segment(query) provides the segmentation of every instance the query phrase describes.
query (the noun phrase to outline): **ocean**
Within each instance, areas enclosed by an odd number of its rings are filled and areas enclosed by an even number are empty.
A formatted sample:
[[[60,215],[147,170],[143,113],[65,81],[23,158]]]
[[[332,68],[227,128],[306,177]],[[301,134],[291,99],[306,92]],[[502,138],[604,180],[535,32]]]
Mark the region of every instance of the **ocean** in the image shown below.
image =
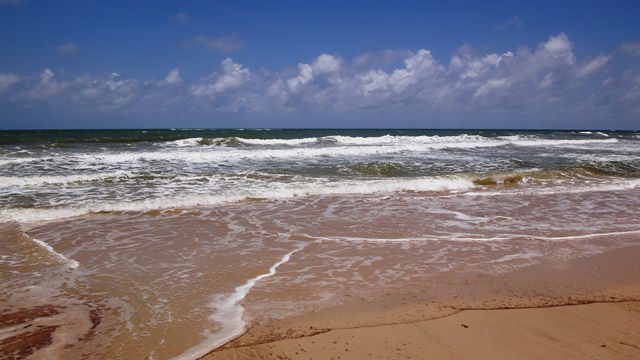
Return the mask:
[[[142,129],[138,130],[80,130],[0,131],[0,271],[0,313],[10,314],[25,308],[39,316],[25,317],[26,327],[9,328],[6,333],[19,337],[43,327],[33,319],[46,315],[45,327],[53,340],[44,343],[26,339],[25,355],[54,354],[61,358],[198,358],[242,334],[252,321],[281,318],[345,302],[351,296],[371,298],[421,284],[441,273],[454,272],[502,273],[550,259],[576,258],[634,244],[640,237],[640,131],[400,130],[396,129]]]
[[[307,195],[358,194],[404,191],[480,191],[483,179],[491,183],[517,182],[518,188],[505,191],[534,191],[540,189],[611,187],[634,187],[640,174],[640,134],[632,132],[544,131],[343,130],[160,130],[0,131],[0,221],[27,221],[48,220],[103,211],[134,211],[214,205],[246,199],[281,199]]]

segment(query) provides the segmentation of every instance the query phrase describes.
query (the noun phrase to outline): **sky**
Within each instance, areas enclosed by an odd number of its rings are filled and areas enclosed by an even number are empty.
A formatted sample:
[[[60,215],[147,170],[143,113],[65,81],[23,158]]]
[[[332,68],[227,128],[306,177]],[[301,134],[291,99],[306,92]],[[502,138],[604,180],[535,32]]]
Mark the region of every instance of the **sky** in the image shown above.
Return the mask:
[[[0,0],[0,129],[65,128],[249,128],[381,128],[640,129],[640,1],[318,1],[74,0]]]

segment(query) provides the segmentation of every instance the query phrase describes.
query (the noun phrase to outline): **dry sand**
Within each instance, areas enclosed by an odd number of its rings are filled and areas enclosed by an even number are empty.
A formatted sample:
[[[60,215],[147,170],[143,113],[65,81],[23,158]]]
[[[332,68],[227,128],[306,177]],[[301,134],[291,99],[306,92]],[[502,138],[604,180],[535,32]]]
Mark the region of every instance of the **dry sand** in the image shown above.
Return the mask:
[[[241,337],[208,355],[206,359],[488,359],[640,359],[640,246],[633,246],[586,258],[536,265],[504,274],[475,276],[448,273],[422,289],[408,289],[406,293],[392,294],[380,299],[356,299],[348,304],[295,317],[255,324]]]
[[[294,339],[286,339],[253,346],[234,348],[213,353],[210,359],[248,359],[252,358],[295,359],[428,359],[604,359],[636,359],[640,357],[640,302],[601,303],[543,308],[488,310],[469,310],[456,312],[438,319],[393,325],[385,325],[344,329],[335,329],[315,335]]]

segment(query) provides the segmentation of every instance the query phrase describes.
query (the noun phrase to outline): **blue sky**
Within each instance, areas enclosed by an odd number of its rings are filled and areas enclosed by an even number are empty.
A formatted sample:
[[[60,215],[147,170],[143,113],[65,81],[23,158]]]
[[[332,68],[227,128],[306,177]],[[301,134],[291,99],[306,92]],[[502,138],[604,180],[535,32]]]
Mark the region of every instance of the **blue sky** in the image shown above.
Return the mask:
[[[208,127],[382,127],[601,128],[640,129],[640,3],[636,1],[543,1],[445,2],[409,1],[212,1],[0,0],[0,128]]]

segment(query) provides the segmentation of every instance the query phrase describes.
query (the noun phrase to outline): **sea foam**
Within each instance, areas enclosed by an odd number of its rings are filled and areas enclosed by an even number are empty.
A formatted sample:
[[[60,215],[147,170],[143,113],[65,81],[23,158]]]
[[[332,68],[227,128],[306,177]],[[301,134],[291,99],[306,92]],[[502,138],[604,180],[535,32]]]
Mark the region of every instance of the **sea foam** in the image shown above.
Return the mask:
[[[75,260],[68,258],[62,254],[54,250],[54,248],[45,242],[35,238],[31,238],[32,241],[49,252],[51,255],[66,265],[68,268],[73,269],[77,268],[80,264]]]
[[[241,148],[222,146],[195,146],[203,142],[202,138],[184,139],[161,144],[164,148],[160,151],[147,150],[72,154],[63,157],[57,156],[47,156],[39,158],[0,158],[0,166],[15,163],[46,162],[59,162],[63,161],[80,162],[87,164],[127,164],[136,162],[157,161],[195,163],[225,163],[241,161],[263,161],[325,158],[329,157],[336,158],[390,155],[402,153],[420,154],[447,149],[468,149],[505,146],[509,145],[530,147],[537,146],[545,146],[579,148],[587,146],[591,148],[596,145],[608,145],[617,143],[618,139],[545,139],[529,136],[512,136],[490,137],[463,134],[455,136],[395,136],[389,135],[374,137],[329,136],[320,138],[282,139],[255,139],[233,138],[242,143],[254,145],[265,145],[258,148],[252,147]],[[266,145],[291,145],[285,148],[275,148]],[[233,143],[232,138],[225,138],[225,143]]]
[[[291,256],[302,249],[304,247],[300,247],[287,253],[277,262],[270,267],[267,273],[262,274],[250,279],[244,284],[237,287],[231,294],[219,295],[214,298],[210,305],[214,312],[209,318],[220,325],[220,329],[216,332],[212,334],[207,334],[207,339],[174,359],[186,360],[189,359],[197,359],[232,340],[242,334],[246,327],[246,323],[243,317],[245,309],[241,303],[253,287],[260,281],[276,274],[277,269],[282,265],[290,260]]]
[[[155,210],[182,208],[189,208],[199,206],[206,206],[239,201],[250,198],[271,199],[288,199],[301,196],[330,195],[360,195],[376,193],[407,191],[425,192],[438,191],[459,191],[475,187],[469,178],[452,176],[444,177],[414,178],[371,180],[314,181],[287,183],[274,182],[257,184],[259,186],[232,189],[218,195],[208,194],[173,196],[163,196],[142,200],[125,202],[119,201],[94,201],[59,207],[35,209],[29,208],[0,209],[0,221],[15,221],[29,223],[40,221],[48,221],[91,213],[106,212],[141,212]]]
[[[110,172],[90,174],[62,175],[60,176],[17,176],[13,177],[7,176],[0,176],[0,188],[5,187],[28,186],[38,186],[50,184],[55,184],[59,185],[64,184],[95,181],[99,180],[130,175],[132,174],[131,172],[121,171]]]

